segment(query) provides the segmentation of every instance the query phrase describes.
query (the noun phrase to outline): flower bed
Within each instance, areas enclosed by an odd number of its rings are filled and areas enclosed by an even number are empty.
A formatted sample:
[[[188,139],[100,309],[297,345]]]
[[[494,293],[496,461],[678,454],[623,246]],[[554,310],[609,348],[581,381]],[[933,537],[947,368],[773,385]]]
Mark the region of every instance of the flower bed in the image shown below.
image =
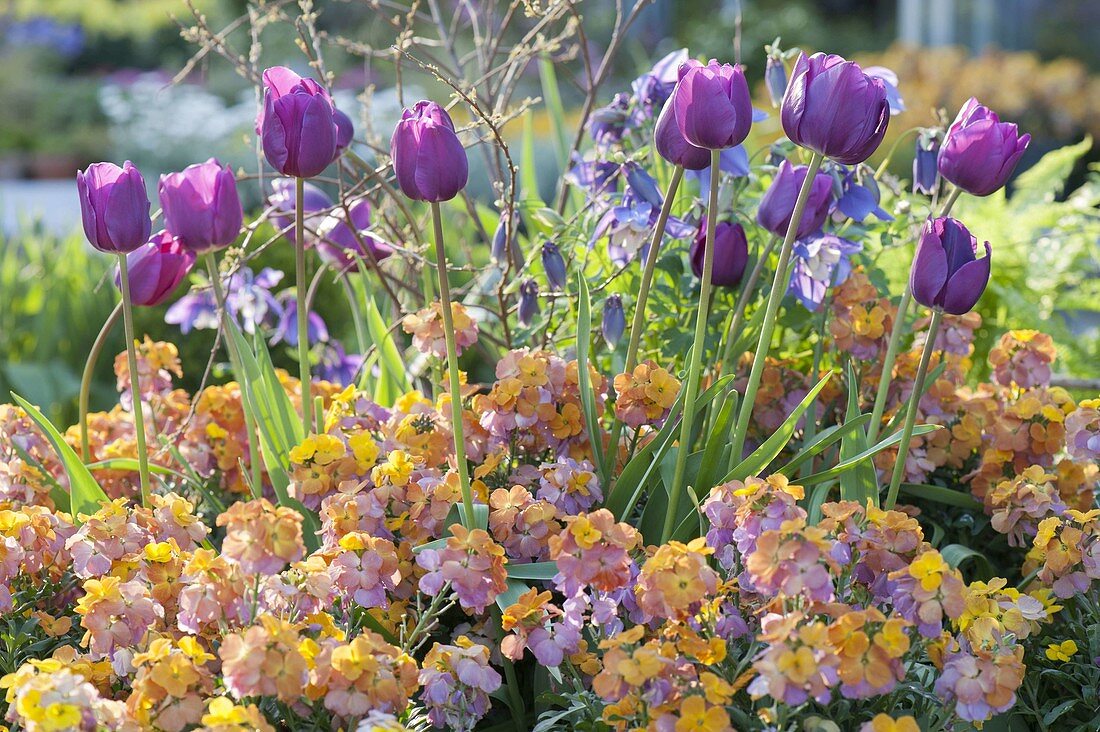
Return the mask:
[[[351,120],[333,107],[326,86],[280,66],[266,70],[258,134],[267,163],[280,174],[264,213],[296,256],[294,293],[271,295],[280,273],[247,269],[256,223],[244,220],[233,172],[212,159],[160,180],[164,231],[153,233],[142,175],[131,165],[96,164],[77,177],[88,241],[119,259],[120,317],[132,347],[115,359],[119,404],[59,433],[26,399],[0,407],[0,630],[6,717],[16,730],[323,730],[858,730],[1092,728],[1099,674],[1100,403],[1053,385],[1057,345],[1037,330],[1004,331],[986,354],[975,351],[980,296],[997,272],[997,242],[980,244],[964,224],[969,199],[1001,193],[1029,139],[972,99],[949,127],[921,135],[916,193],[868,164],[901,100],[895,75],[820,54],[787,58],[774,48],[767,77],[787,139],[752,155],[742,147],[759,118],[741,68],[672,54],[590,119],[591,147],[565,176],[559,209],[516,197],[515,179],[502,183],[498,229],[481,236],[492,263],[471,269],[454,244],[479,237],[466,187],[468,131],[430,100],[410,106],[394,131],[383,185],[368,192],[342,179],[336,201],[305,179],[360,170]],[[134,334],[132,307],[159,307],[200,263],[208,273],[168,313],[182,328],[216,328],[231,377],[190,394],[174,385],[187,368],[173,345]],[[310,267],[340,283],[359,353],[349,355],[311,310]],[[268,340],[297,356],[297,377],[274,366]],[[887,261],[903,258],[909,283],[891,286]],[[409,245],[390,234],[394,216]],[[470,379],[489,355],[486,378]]]

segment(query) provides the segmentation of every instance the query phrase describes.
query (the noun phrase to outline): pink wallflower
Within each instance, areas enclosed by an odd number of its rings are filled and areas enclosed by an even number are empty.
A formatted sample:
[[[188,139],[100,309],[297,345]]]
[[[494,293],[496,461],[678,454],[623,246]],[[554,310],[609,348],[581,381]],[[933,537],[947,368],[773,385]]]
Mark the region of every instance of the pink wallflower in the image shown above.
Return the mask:
[[[642,610],[654,618],[667,619],[679,619],[689,614],[704,600],[715,593],[718,583],[718,575],[707,563],[707,558],[713,551],[702,538],[696,538],[688,544],[672,541],[660,547],[643,565],[634,591]]]
[[[487,647],[471,643],[464,635],[456,640],[457,645],[442,645],[436,642],[425,658],[418,678],[422,688],[421,700],[428,713],[428,718],[433,726],[461,732],[470,732],[488,711],[491,704],[489,695],[501,687],[502,678],[489,664],[490,651]]]
[[[615,522],[614,517],[606,508],[591,513],[565,517],[566,529],[550,539],[550,558],[557,562],[559,571],[554,580],[556,587],[570,598],[588,586],[609,593],[627,586],[631,579],[631,552],[641,544],[641,535],[629,524]]]
[[[128,500],[121,498],[109,503],[103,503],[99,511],[90,516],[81,516],[84,524],[66,541],[66,547],[72,557],[74,574],[81,578],[100,577],[110,572],[115,563],[136,557],[146,544],[152,543],[153,538],[149,531],[134,521],[127,507]]]
[[[507,573],[504,566],[504,548],[495,543],[487,532],[481,529],[469,530],[459,524],[450,526],[452,536],[447,539],[445,548],[440,550],[427,549],[418,554],[417,563],[428,572],[419,581],[420,592],[433,596],[441,592],[445,583],[450,583],[462,607],[480,613],[506,588]]]
[[[217,518],[216,525],[226,527],[226,534],[222,544],[222,554],[228,559],[237,563],[244,573],[267,575],[278,573],[289,563],[299,560],[305,554],[302,533],[302,516],[292,509],[283,506],[275,507],[265,498],[235,503]]]
[[[785,476],[776,474],[764,479],[749,477],[745,482],[733,481],[713,487],[710,495],[703,503],[703,510],[712,525],[706,534],[707,544],[715,549],[719,564],[726,569],[732,569],[754,551],[757,538],[765,531],[777,529],[786,521],[806,517],[806,512],[795,503],[804,497],[803,487],[789,484]]]
[[[239,566],[210,550],[197,549],[185,566],[179,581],[183,588],[179,591],[177,623],[179,629],[187,633],[202,634],[208,627],[221,625],[238,626],[247,619],[248,606],[245,600],[246,585]]]
[[[1100,399],[1091,399],[1080,402],[1075,410],[1065,418],[1066,436],[1066,448],[1072,458],[1079,461],[1100,461]]]
[[[1000,482],[985,498],[991,512],[991,526],[1000,533],[1007,535],[1010,546],[1019,547],[1026,546],[1037,533],[1038,523],[1049,516],[1060,516],[1066,509],[1054,483],[1056,476],[1048,473],[1039,465],[1029,467],[1014,479]]]
[[[991,349],[988,358],[993,370],[993,380],[1004,386],[1015,386],[1022,389],[1048,386],[1051,378],[1051,365],[1056,357],[1056,350],[1052,338],[1048,335],[1035,330],[1022,329],[1010,331],[1002,335],[997,346]]]
[[[229,633],[218,650],[222,663],[222,671],[226,688],[238,699],[251,696],[273,696],[287,702],[298,702],[308,679],[308,665],[300,650],[301,640],[296,626],[267,614],[259,616],[260,624],[254,625],[241,632]]]
[[[387,593],[392,592],[401,581],[401,574],[398,568],[399,562],[394,545],[390,540],[372,537],[359,531],[344,535],[339,542],[339,550],[331,553],[330,564],[334,583],[344,597],[348,597],[363,608],[379,607],[384,608],[389,604]]]
[[[565,458],[557,463],[546,463],[541,466],[542,477],[540,481],[537,497],[551,503],[564,515],[573,515],[590,509],[594,504],[603,500],[603,495],[592,465],[589,461],[577,461],[570,458]]]
[[[1016,691],[1022,683],[1025,669],[1023,661],[1024,648],[1016,643],[1003,643],[990,648],[973,648],[965,638],[961,638],[944,653],[941,673],[935,682],[935,692],[947,703],[953,703],[956,714],[963,720],[980,723],[1011,708],[1016,703]]]
[[[152,599],[146,586],[138,581],[122,582],[118,577],[108,576],[101,579],[87,579],[83,585],[84,594],[76,604],[75,610],[81,617],[81,624],[86,630],[82,643],[88,647],[94,659],[108,658],[118,675],[128,675],[132,670],[133,647],[141,643],[145,635],[164,614],[162,606]]]
[[[391,535],[385,524],[386,510],[375,491],[369,491],[359,484],[354,484],[324,499],[321,504],[320,515],[322,526],[321,530],[322,544],[327,550],[337,547],[342,537],[353,532],[363,532],[373,536],[386,537]]]
[[[527,489],[517,485],[508,490],[501,488],[494,491],[490,497],[489,529],[496,541],[503,545],[510,561],[544,561],[549,555],[549,538],[561,531],[561,523],[555,519],[559,510],[545,500],[535,500]]]
[[[416,691],[418,671],[415,660],[373,632],[365,631],[346,644],[335,639],[325,639],[318,650],[310,672],[310,682],[305,694],[310,698],[323,697],[324,707],[344,720],[356,720],[370,713],[401,714],[407,706],[410,697]]]
[[[763,532],[757,540],[755,551],[747,557],[745,563],[747,576],[751,583],[751,589],[769,596],[784,595],[788,597],[802,596],[814,602],[831,602],[835,596],[831,571],[837,564],[830,551],[832,547],[823,528],[806,526],[803,519],[796,519],[784,523],[780,529]]]
[[[402,322],[403,330],[413,336],[413,345],[420,353],[433,355],[440,359],[446,359],[446,347],[443,328],[443,312],[441,302],[435,301],[429,306],[415,313],[406,315]],[[451,306],[457,353],[459,355],[477,340],[479,330],[477,322],[470,316],[465,306],[454,301]]]
[[[754,662],[753,667],[759,675],[748,685],[748,692],[754,698],[768,696],[789,706],[798,706],[812,698],[823,705],[831,699],[831,688],[839,682],[838,670],[839,660],[834,648],[828,643],[828,627],[820,621],[809,622],[799,614],[793,613],[786,616],[770,614],[763,618],[761,639],[767,645]]]
[[[189,549],[196,547],[209,533],[209,528],[194,512],[194,505],[188,500],[173,492],[162,495],[158,494],[151,494],[152,514],[149,529],[155,541],[160,542],[174,538],[181,548]]]
[[[914,559],[908,566],[891,572],[889,576],[893,586],[892,599],[895,611],[902,617],[915,624],[920,634],[926,638],[938,638],[943,632],[946,620],[957,620],[965,610],[965,587],[959,570],[951,568],[937,550],[929,549]]]

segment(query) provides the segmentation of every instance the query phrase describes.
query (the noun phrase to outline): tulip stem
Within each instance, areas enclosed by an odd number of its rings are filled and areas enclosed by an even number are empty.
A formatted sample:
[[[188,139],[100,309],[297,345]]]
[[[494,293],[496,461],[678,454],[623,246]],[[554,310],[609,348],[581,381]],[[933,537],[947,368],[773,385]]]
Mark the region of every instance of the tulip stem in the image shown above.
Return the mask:
[[[130,382],[132,409],[138,457],[142,506],[148,507],[150,491],[150,475],[144,425],[144,418],[136,351],[131,296],[126,253],[119,253],[120,285],[122,296],[122,307],[125,333],[127,342],[128,373]]]
[[[761,252],[752,270],[741,291],[727,335],[722,357],[719,363],[721,373],[725,373],[727,365],[732,355],[732,348],[735,341],[739,336],[748,302],[753,294],[764,267],[771,253],[780,240],[777,236],[772,236]]]
[[[952,190],[944,204],[940,214],[940,218],[947,217],[950,213],[955,203],[961,195],[962,191],[961,187],[955,186]]]
[[[904,476],[906,460],[915,425],[919,403],[923,393],[926,376],[932,353],[935,349],[936,336],[944,312],[936,307],[933,312],[920,362],[917,370],[915,382],[911,393],[900,440],[898,444],[898,452],[890,483],[886,501],[882,507],[886,510],[891,510],[895,505],[900,485]]]
[[[123,303],[119,302],[113,309],[104,323],[89,352],[82,375],[79,396],[79,419],[81,438],[82,461],[86,463],[90,462],[90,447],[88,417],[90,390],[93,373],[109,334],[114,327],[122,313]]]
[[[645,313],[660,248],[677,191],[684,173],[684,168],[678,164],[673,171],[650,243],[644,267],[633,314],[624,370],[626,374],[631,374],[637,365],[641,334],[645,326]],[[618,448],[623,428],[622,420],[616,420],[613,426],[608,456],[604,463],[605,470],[604,483],[609,486],[613,471],[618,461]]]
[[[296,207],[295,224],[295,251],[297,315],[297,341],[303,429],[305,435],[312,434],[313,428],[310,365],[308,334],[308,293],[306,287],[305,231],[304,190],[305,180],[301,177],[295,177],[295,200]]]
[[[438,202],[431,202],[431,208],[434,230],[436,261],[444,333],[445,337],[450,388],[451,420],[456,462],[459,475],[466,529],[475,528],[472,494],[469,479],[464,440],[461,384],[454,327],[440,207]]]
[[[781,247],[773,283],[766,306],[762,327],[734,432],[733,442],[731,446],[733,459],[739,459],[742,453],[753,408],[775,327],[779,305],[785,293],[785,285],[792,248],[816,175],[823,161],[823,155],[814,151],[809,162],[807,171],[794,206],[788,228]]]
[[[892,378],[892,372],[900,344],[901,336],[905,329],[905,323],[912,300],[911,288],[907,282],[898,307],[884,358],[868,431],[868,445],[875,445],[879,434],[887,396]]]
[[[720,173],[720,150],[711,150],[710,183],[705,245],[696,323],[692,349],[684,386],[683,415],[672,483],[669,489],[669,496],[662,534],[662,544],[668,541],[676,524],[680,495],[686,490],[683,486],[689,453],[691,448],[691,437],[695,419],[696,401],[700,384],[700,372],[706,337],[714,256],[714,243],[718,211],[718,193]]]

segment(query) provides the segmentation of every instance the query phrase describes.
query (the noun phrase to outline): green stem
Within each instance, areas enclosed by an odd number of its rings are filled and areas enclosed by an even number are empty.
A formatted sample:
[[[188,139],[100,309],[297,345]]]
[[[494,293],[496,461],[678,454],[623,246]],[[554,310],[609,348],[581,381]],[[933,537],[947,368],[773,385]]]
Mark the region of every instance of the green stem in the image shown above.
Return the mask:
[[[955,185],[944,204],[943,208],[940,213],[941,218],[949,215],[955,203],[958,199],[962,192],[962,189]]]
[[[645,326],[645,313],[660,248],[677,190],[684,174],[684,167],[677,165],[673,171],[650,243],[643,271],[633,315],[624,371],[629,375],[637,365],[641,334]],[[604,484],[610,486],[610,479],[617,461],[619,444],[624,424],[619,420],[615,420],[610,441],[608,458],[605,462]]]
[[[301,176],[296,178],[295,252],[297,316],[297,328],[299,372],[303,429],[305,436],[311,434],[313,430],[310,364],[308,337],[308,309],[306,281],[304,187],[305,181]]]
[[[468,472],[463,433],[463,416],[461,386],[446,260],[446,255],[443,238],[442,219],[438,202],[431,202],[431,208],[434,230],[437,272],[447,356],[447,364],[449,375],[452,429],[456,461],[459,474],[466,528],[473,529],[475,525],[472,496]]]
[[[909,451],[916,420],[919,402],[923,393],[928,367],[935,344],[937,332],[944,312],[937,308],[933,312],[912,393],[910,397],[900,441],[898,445],[898,452],[886,500],[883,506],[884,510],[890,510],[894,507],[905,470],[906,457]]]
[[[892,372],[900,345],[901,336],[905,329],[905,323],[912,300],[912,293],[907,282],[897,310],[883,363],[871,418],[868,430],[868,445],[876,444],[882,421],[887,396],[892,378]]]
[[[230,330],[230,315],[227,307],[225,294],[222,289],[219,269],[212,250],[204,255],[212,288],[222,321],[222,329],[225,335],[226,349],[229,356],[232,369],[239,380],[238,385],[241,392],[241,401],[248,438],[249,463],[253,496],[259,499],[262,488],[261,483],[261,457],[256,446],[258,438],[257,424],[251,410],[250,402],[245,396],[244,374],[236,342]]]
[[[726,340],[720,365],[722,369],[722,373],[726,373],[732,354],[733,343],[738,340],[748,302],[753,294],[768,258],[780,240],[777,236],[772,236],[760,254],[749,277],[745,282],[738,300],[732,320],[726,336]]]
[[[143,407],[137,361],[127,258],[125,253],[119,253],[120,282],[122,294],[124,328],[127,342],[127,353],[133,417],[138,456],[142,505],[148,507],[150,491],[150,475],[144,423]]]
[[[771,291],[767,302],[761,331],[740,409],[731,447],[735,457],[742,454],[756,395],[758,390],[774,330],[780,303],[785,293],[785,281],[794,240],[804,212],[812,185],[823,160],[823,156],[815,152],[812,156],[792,212],[790,222],[781,249]]]
[[[691,448],[691,435],[695,416],[696,400],[700,384],[700,372],[706,336],[714,255],[714,242],[718,207],[717,203],[720,171],[720,150],[711,150],[710,191],[708,206],[704,259],[693,345],[684,388],[683,416],[674,472],[662,534],[662,543],[666,543],[674,530],[681,493],[685,490],[683,486],[688,456]]]
[[[96,365],[108,336],[122,313],[123,305],[120,301],[110,313],[95,340],[88,355],[82,376],[79,397],[79,419],[81,438],[82,461],[86,463],[90,462],[90,447],[88,418],[90,391],[91,383]]]

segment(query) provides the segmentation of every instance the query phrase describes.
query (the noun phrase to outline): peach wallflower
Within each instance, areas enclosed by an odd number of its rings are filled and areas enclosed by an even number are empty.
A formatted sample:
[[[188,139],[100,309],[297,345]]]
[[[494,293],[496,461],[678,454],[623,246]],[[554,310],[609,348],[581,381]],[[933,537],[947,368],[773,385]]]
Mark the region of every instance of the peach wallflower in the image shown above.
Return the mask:
[[[717,590],[718,575],[707,563],[707,558],[714,550],[707,546],[704,538],[696,538],[686,545],[674,540],[660,547],[643,565],[634,588],[640,608],[652,617],[664,619],[676,619],[690,613],[692,608]]]
[[[632,372],[617,375],[614,380],[614,388],[616,393],[615,412],[617,418],[630,427],[636,429],[644,425],[659,425],[664,420],[675,401],[680,389],[680,382],[666,369],[658,366],[650,359],[636,366]]]
[[[267,575],[278,573],[289,563],[299,560],[304,554],[302,531],[302,516],[291,508],[274,506],[267,499],[261,498],[250,501],[233,503],[227,511],[218,516],[216,524],[227,529],[222,545],[222,555],[239,565],[244,573]]]
[[[297,626],[267,614],[259,616],[259,623],[244,630],[226,635],[218,651],[226,688],[238,699],[253,696],[273,696],[287,702],[298,701],[306,685],[309,668],[303,653],[303,642]]]
[[[405,316],[402,322],[402,326],[405,332],[413,335],[413,346],[422,353],[433,355],[440,359],[445,359],[447,354],[443,325],[443,315],[442,306],[439,301],[434,301],[430,306]],[[470,316],[466,308],[460,303],[452,302],[451,307],[457,354],[461,355],[464,350],[477,341],[479,331],[477,322]]]

